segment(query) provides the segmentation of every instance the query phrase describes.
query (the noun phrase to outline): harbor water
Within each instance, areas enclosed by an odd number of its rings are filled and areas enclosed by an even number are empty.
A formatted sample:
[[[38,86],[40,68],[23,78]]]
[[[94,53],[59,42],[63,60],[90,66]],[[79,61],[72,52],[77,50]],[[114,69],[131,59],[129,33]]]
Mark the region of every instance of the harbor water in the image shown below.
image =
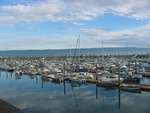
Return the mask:
[[[26,75],[17,76],[13,73],[8,72],[4,71],[0,71],[0,98],[6,101],[19,108],[26,113],[101,113],[99,112],[106,113],[148,113],[150,110],[149,104],[150,100],[150,92],[148,91],[141,91],[141,93],[137,93],[122,91],[116,87],[112,88],[106,88],[98,87],[94,84],[90,83],[84,84],[78,84],[66,83],[68,82],[62,83],[52,82],[50,78],[44,79],[39,75],[30,76]],[[146,84],[150,84],[150,78],[142,78],[144,79],[140,81]]]

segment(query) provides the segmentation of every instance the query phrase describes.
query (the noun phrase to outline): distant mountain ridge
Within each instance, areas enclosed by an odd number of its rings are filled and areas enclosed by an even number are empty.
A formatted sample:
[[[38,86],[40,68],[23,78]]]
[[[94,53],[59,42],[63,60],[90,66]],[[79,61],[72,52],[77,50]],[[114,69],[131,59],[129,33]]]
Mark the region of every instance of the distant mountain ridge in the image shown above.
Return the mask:
[[[23,56],[21,57],[26,56],[63,56],[68,55],[69,57],[69,55],[73,56],[75,51],[75,49],[46,49],[42,50],[14,50],[0,51],[0,56]],[[103,48],[103,54],[111,55],[122,54],[145,54],[150,53],[150,49],[149,48],[145,48],[129,47],[108,47],[106,48],[107,47]],[[81,48],[79,53],[79,49],[77,49],[76,54],[77,55],[102,55],[102,48]]]

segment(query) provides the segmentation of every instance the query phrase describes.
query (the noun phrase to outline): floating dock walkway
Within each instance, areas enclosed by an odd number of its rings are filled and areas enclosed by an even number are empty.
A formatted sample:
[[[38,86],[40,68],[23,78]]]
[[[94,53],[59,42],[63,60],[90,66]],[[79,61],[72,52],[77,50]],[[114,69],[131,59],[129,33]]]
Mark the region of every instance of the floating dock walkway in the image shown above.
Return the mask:
[[[149,90],[150,92],[150,85],[140,84],[138,85],[141,85],[141,90]],[[87,79],[87,82],[90,83],[96,83],[98,81],[94,79]],[[115,82],[115,86],[118,86],[119,85],[118,82]],[[122,82],[120,82],[120,85],[124,83]],[[128,82],[128,84],[129,84],[129,83]]]

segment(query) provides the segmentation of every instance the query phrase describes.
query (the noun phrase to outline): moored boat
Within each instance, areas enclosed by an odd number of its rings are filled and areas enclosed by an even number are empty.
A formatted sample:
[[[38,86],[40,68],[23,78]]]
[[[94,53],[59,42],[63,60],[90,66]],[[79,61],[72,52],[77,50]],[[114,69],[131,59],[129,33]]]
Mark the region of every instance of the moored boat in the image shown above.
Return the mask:
[[[104,86],[109,87],[114,86],[115,83],[110,80],[106,78],[102,78],[101,80],[96,83],[96,85],[102,87],[100,86]]]
[[[140,90],[141,86],[142,85],[130,84],[122,84],[120,87],[121,90],[131,91],[135,91]]]
[[[118,82],[120,80],[121,83],[124,79],[121,77],[119,79],[119,75],[115,74],[107,74],[102,77],[105,77],[107,79],[108,79],[113,82]]]
[[[43,69],[41,76],[43,77],[54,78],[55,78],[55,75],[50,72],[51,71],[47,69]]]

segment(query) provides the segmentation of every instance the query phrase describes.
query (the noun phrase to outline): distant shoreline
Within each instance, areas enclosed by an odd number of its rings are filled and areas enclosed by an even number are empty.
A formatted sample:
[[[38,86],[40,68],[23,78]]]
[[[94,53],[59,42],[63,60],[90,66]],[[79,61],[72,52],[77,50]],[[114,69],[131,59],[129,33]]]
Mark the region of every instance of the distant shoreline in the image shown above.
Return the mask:
[[[73,49],[75,48],[67,49],[53,49],[37,50],[7,50],[3,51],[5,50],[0,50],[0,56],[13,57],[19,57],[38,56],[36,57],[41,56],[77,56],[82,55],[86,56],[93,55],[122,55],[139,54],[145,54],[150,53],[150,48],[144,48],[128,47],[129,48],[123,47],[116,47],[111,48],[82,48],[78,49],[80,48]]]

